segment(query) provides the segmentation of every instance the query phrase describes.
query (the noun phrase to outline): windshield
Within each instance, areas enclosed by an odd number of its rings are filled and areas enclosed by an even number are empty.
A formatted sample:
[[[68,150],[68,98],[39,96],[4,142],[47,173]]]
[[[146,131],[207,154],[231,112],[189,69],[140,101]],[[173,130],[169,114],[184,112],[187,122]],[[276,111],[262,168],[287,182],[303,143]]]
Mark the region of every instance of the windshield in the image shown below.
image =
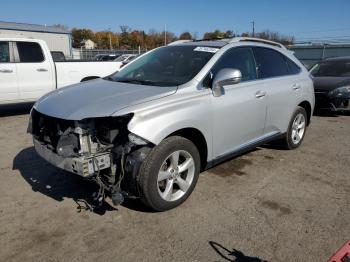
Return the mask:
[[[108,78],[108,80],[131,83],[135,83],[147,85],[164,86],[175,86],[183,84],[189,81],[198,73],[214,54],[214,48],[196,48],[196,46],[167,46],[155,50],[148,53],[139,58],[120,71]]]
[[[315,65],[311,70],[310,73],[315,77],[330,76],[335,77],[339,77],[350,76],[350,61],[326,61],[328,62],[323,62]]]

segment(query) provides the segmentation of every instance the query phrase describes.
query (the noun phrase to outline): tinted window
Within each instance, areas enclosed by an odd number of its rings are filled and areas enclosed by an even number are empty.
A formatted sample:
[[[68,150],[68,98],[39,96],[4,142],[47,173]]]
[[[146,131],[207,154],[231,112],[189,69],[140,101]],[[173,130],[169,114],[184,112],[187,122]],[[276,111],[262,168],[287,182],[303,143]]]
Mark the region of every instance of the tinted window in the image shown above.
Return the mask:
[[[30,42],[17,42],[17,47],[19,55],[20,61],[21,62],[42,62],[44,59],[44,54],[43,56],[42,50],[39,44],[38,43]]]
[[[189,81],[198,73],[214,54],[213,50],[217,52],[216,48],[189,46],[166,46],[147,53],[117,73],[113,76],[107,79],[122,82],[136,83],[140,84],[162,86],[173,86],[180,85]]]
[[[66,60],[64,55],[63,52],[57,51],[52,51],[51,54],[52,57],[54,62],[62,62]]]
[[[237,69],[241,71],[242,75],[242,82],[256,79],[257,77],[256,71],[256,67],[253,54],[251,48],[233,48],[225,53],[215,65],[211,71],[215,75],[220,69],[227,68]]]
[[[102,57],[101,61],[110,61],[115,59],[117,57],[115,56],[105,56],[103,57]]]
[[[328,61],[320,63],[314,66],[311,71],[311,74],[316,77],[321,76],[336,76],[334,77],[350,76],[350,60],[347,61],[345,60],[343,61]]]
[[[276,77],[286,75],[290,74],[289,73],[289,72],[286,61],[283,55],[273,49],[256,47],[254,48],[255,56],[258,66],[258,70],[259,78],[265,78]]]
[[[9,47],[9,46],[8,42],[0,42],[0,62],[10,62]]]
[[[289,70],[289,73],[292,74],[298,74],[301,70],[301,68],[292,61],[289,58],[285,57]]]

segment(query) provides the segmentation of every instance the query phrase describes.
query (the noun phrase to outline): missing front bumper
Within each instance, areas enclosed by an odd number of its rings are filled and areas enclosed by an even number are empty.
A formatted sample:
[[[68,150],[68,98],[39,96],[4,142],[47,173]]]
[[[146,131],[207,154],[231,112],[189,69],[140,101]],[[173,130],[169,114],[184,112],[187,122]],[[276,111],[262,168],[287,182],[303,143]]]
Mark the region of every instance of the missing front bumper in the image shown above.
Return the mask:
[[[87,156],[71,157],[65,158],[55,153],[37,140],[33,139],[34,146],[36,151],[40,156],[53,165],[57,167],[65,170],[72,173],[85,177],[90,177],[101,170],[109,168],[111,165],[111,156],[109,152],[99,153],[92,156]]]

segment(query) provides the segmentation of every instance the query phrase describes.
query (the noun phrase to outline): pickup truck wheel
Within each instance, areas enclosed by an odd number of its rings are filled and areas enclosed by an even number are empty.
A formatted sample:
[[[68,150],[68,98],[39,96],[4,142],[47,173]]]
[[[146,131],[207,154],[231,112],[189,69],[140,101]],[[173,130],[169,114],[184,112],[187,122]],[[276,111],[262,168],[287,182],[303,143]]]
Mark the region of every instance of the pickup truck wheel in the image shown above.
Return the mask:
[[[299,147],[303,140],[305,136],[307,125],[307,114],[304,108],[298,106],[292,117],[290,121],[286,136],[283,140],[282,144],[285,148],[290,150]]]
[[[171,209],[179,205],[185,201],[192,192],[197,182],[200,168],[200,155],[195,145],[188,139],[178,136],[173,136],[167,138],[154,148],[142,164],[139,175],[139,184],[141,191],[141,200],[149,207],[156,211],[163,211]]]

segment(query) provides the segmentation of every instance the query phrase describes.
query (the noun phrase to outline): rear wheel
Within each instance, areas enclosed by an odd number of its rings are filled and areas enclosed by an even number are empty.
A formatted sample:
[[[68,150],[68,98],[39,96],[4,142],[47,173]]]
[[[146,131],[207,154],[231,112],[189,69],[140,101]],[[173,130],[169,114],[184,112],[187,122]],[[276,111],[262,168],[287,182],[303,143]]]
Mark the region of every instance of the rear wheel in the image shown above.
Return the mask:
[[[174,136],[166,139],[153,149],[144,162],[141,167],[139,175],[139,185],[142,193],[141,198],[144,203],[156,211],[163,211],[168,210],[177,206],[184,202],[192,192],[197,182],[200,168],[200,157],[197,148],[190,140],[178,136]]]
[[[292,117],[290,121],[286,136],[282,141],[283,146],[287,149],[294,149],[298,147],[299,147],[303,140],[306,132],[307,124],[307,114],[304,108],[298,106]]]

